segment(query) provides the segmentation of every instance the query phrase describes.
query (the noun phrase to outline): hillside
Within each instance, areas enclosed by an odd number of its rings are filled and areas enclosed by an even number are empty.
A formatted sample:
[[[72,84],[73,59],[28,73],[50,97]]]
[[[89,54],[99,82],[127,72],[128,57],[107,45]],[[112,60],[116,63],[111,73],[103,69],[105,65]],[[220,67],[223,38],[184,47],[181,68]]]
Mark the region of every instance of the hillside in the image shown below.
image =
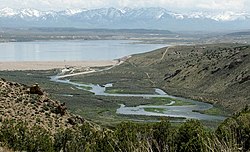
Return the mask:
[[[24,123],[27,123],[27,127],[32,128],[30,127],[37,126],[43,128],[47,131],[53,134],[57,132],[60,129],[64,129],[71,128],[75,125],[84,123],[84,119],[80,117],[74,115],[68,112],[66,106],[57,101],[51,100],[46,93],[42,91],[38,85],[31,86],[31,87],[17,83],[13,82],[9,82],[3,79],[0,79],[0,110],[1,122],[9,120],[14,120],[18,123],[20,121]]]
[[[93,80],[93,74],[86,77],[79,76],[74,78],[75,81],[83,81],[95,83],[104,83],[110,82],[114,83],[114,86],[128,88],[131,90],[135,90],[141,87],[147,88],[160,87],[170,94],[180,96],[186,97],[212,103],[225,108],[231,111],[237,111],[250,104],[250,54],[250,45],[232,44],[213,44],[209,45],[181,46],[175,46],[167,48],[163,48],[149,53],[134,55],[123,64],[109,71],[96,74]]]
[[[165,65],[164,72],[165,73],[163,81],[161,80],[162,85],[161,86],[169,92],[175,94],[213,103],[217,103],[228,109],[235,111],[243,108],[246,104],[250,104],[250,70],[250,50],[249,46],[239,45],[223,45],[191,46],[175,47],[169,50],[161,61],[159,66]]]
[[[250,64],[250,50],[249,46],[239,45],[223,45],[192,46],[176,47],[168,51],[161,62],[161,66],[163,64],[168,65],[163,73],[165,73],[162,87],[168,91],[168,92],[185,96],[204,101],[210,102],[215,104],[217,103],[228,109],[235,111],[243,108],[246,104],[250,104],[250,70],[249,72]]]

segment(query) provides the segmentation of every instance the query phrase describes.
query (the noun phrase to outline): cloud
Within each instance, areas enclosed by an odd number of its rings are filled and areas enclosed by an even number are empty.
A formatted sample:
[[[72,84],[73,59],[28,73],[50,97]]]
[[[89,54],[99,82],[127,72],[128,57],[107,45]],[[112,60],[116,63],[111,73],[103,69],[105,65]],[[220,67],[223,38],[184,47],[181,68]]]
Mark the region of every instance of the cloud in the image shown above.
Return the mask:
[[[181,11],[194,10],[227,11],[250,11],[250,0],[10,0],[0,0],[1,7],[24,8],[35,8],[41,10],[61,10],[69,8],[90,8],[113,7],[120,7],[118,8],[127,7],[163,7],[170,10],[183,10]]]
[[[203,9],[220,10],[240,10],[244,9],[246,1],[244,0],[211,0],[209,1],[204,1],[204,2],[197,5],[197,7]]]
[[[151,7],[149,6],[158,7],[162,7],[170,9],[178,9],[199,10],[203,9],[208,10],[229,10],[227,11],[236,10],[240,11],[243,10],[250,10],[250,0],[136,0],[138,1],[132,0],[116,0],[116,1],[120,7],[125,7],[123,6],[130,7]]]

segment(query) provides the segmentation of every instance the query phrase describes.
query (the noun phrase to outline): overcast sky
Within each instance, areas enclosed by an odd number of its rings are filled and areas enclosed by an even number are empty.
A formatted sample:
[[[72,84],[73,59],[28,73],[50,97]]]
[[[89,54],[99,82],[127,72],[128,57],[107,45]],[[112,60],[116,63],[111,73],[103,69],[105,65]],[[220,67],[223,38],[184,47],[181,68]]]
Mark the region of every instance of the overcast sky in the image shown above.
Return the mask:
[[[162,7],[172,11],[176,10],[177,11],[183,11],[183,12],[200,10],[211,11],[227,11],[246,12],[250,12],[250,0],[0,0],[0,8],[8,7],[13,8],[33,8],[41,10],[62,10],[72,8],[87,8],[89,9],[105,7],[114,7],[118,8],[129,7],[135,8],[136,7]]]

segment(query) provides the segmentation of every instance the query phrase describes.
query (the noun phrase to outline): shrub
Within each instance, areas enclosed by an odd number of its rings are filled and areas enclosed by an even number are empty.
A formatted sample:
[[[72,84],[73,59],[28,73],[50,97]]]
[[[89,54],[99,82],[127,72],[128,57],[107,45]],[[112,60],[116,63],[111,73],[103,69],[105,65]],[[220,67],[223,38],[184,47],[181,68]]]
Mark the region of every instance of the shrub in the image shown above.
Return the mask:
[[[250,149],[250,110],[247,106],[245,109],[232,117],[227,119],[220,125],[216,131],[217,136],[220,140],[224,142],[232,149],[240,149],[243,151],[249,151]]]
[[[188,121],[181,125],[176,134],[176,136],[174,140],[175,141],[176,149],[177,152],[191,152],[198,151],[200,152],[205,151],[205,144],[204,140],[205,132],[203,127],[199,121],[195,120],[188,120]]]
[[[16,151],[46,151],[50,152],[53,151],[53,143],[51,137],[51,135],[44,129],[40,127],[34,126],[30,128],[27,127],[27,123],[22,122],[8,121],[4,121],[0,129],[0,141],[4,143],[10,148],[11,148]]]

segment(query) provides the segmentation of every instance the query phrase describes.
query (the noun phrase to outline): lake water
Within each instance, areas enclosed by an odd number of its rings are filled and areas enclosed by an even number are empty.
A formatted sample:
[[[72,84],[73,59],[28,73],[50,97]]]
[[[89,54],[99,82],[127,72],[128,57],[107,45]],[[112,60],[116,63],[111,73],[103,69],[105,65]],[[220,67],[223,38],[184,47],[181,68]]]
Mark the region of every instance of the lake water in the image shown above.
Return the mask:
[[[0,43],[0,61],[64,61],[64,60],[68,61],[103,60],[110,60],[120,58],[128,55],[146,52],[152,51],[152,50],[163,47],[168,45],[158,44],[143,44],[133,43],[136,41],[124,40],[66,40],[64,41],[44,41],[24,42],[20,42]]]

